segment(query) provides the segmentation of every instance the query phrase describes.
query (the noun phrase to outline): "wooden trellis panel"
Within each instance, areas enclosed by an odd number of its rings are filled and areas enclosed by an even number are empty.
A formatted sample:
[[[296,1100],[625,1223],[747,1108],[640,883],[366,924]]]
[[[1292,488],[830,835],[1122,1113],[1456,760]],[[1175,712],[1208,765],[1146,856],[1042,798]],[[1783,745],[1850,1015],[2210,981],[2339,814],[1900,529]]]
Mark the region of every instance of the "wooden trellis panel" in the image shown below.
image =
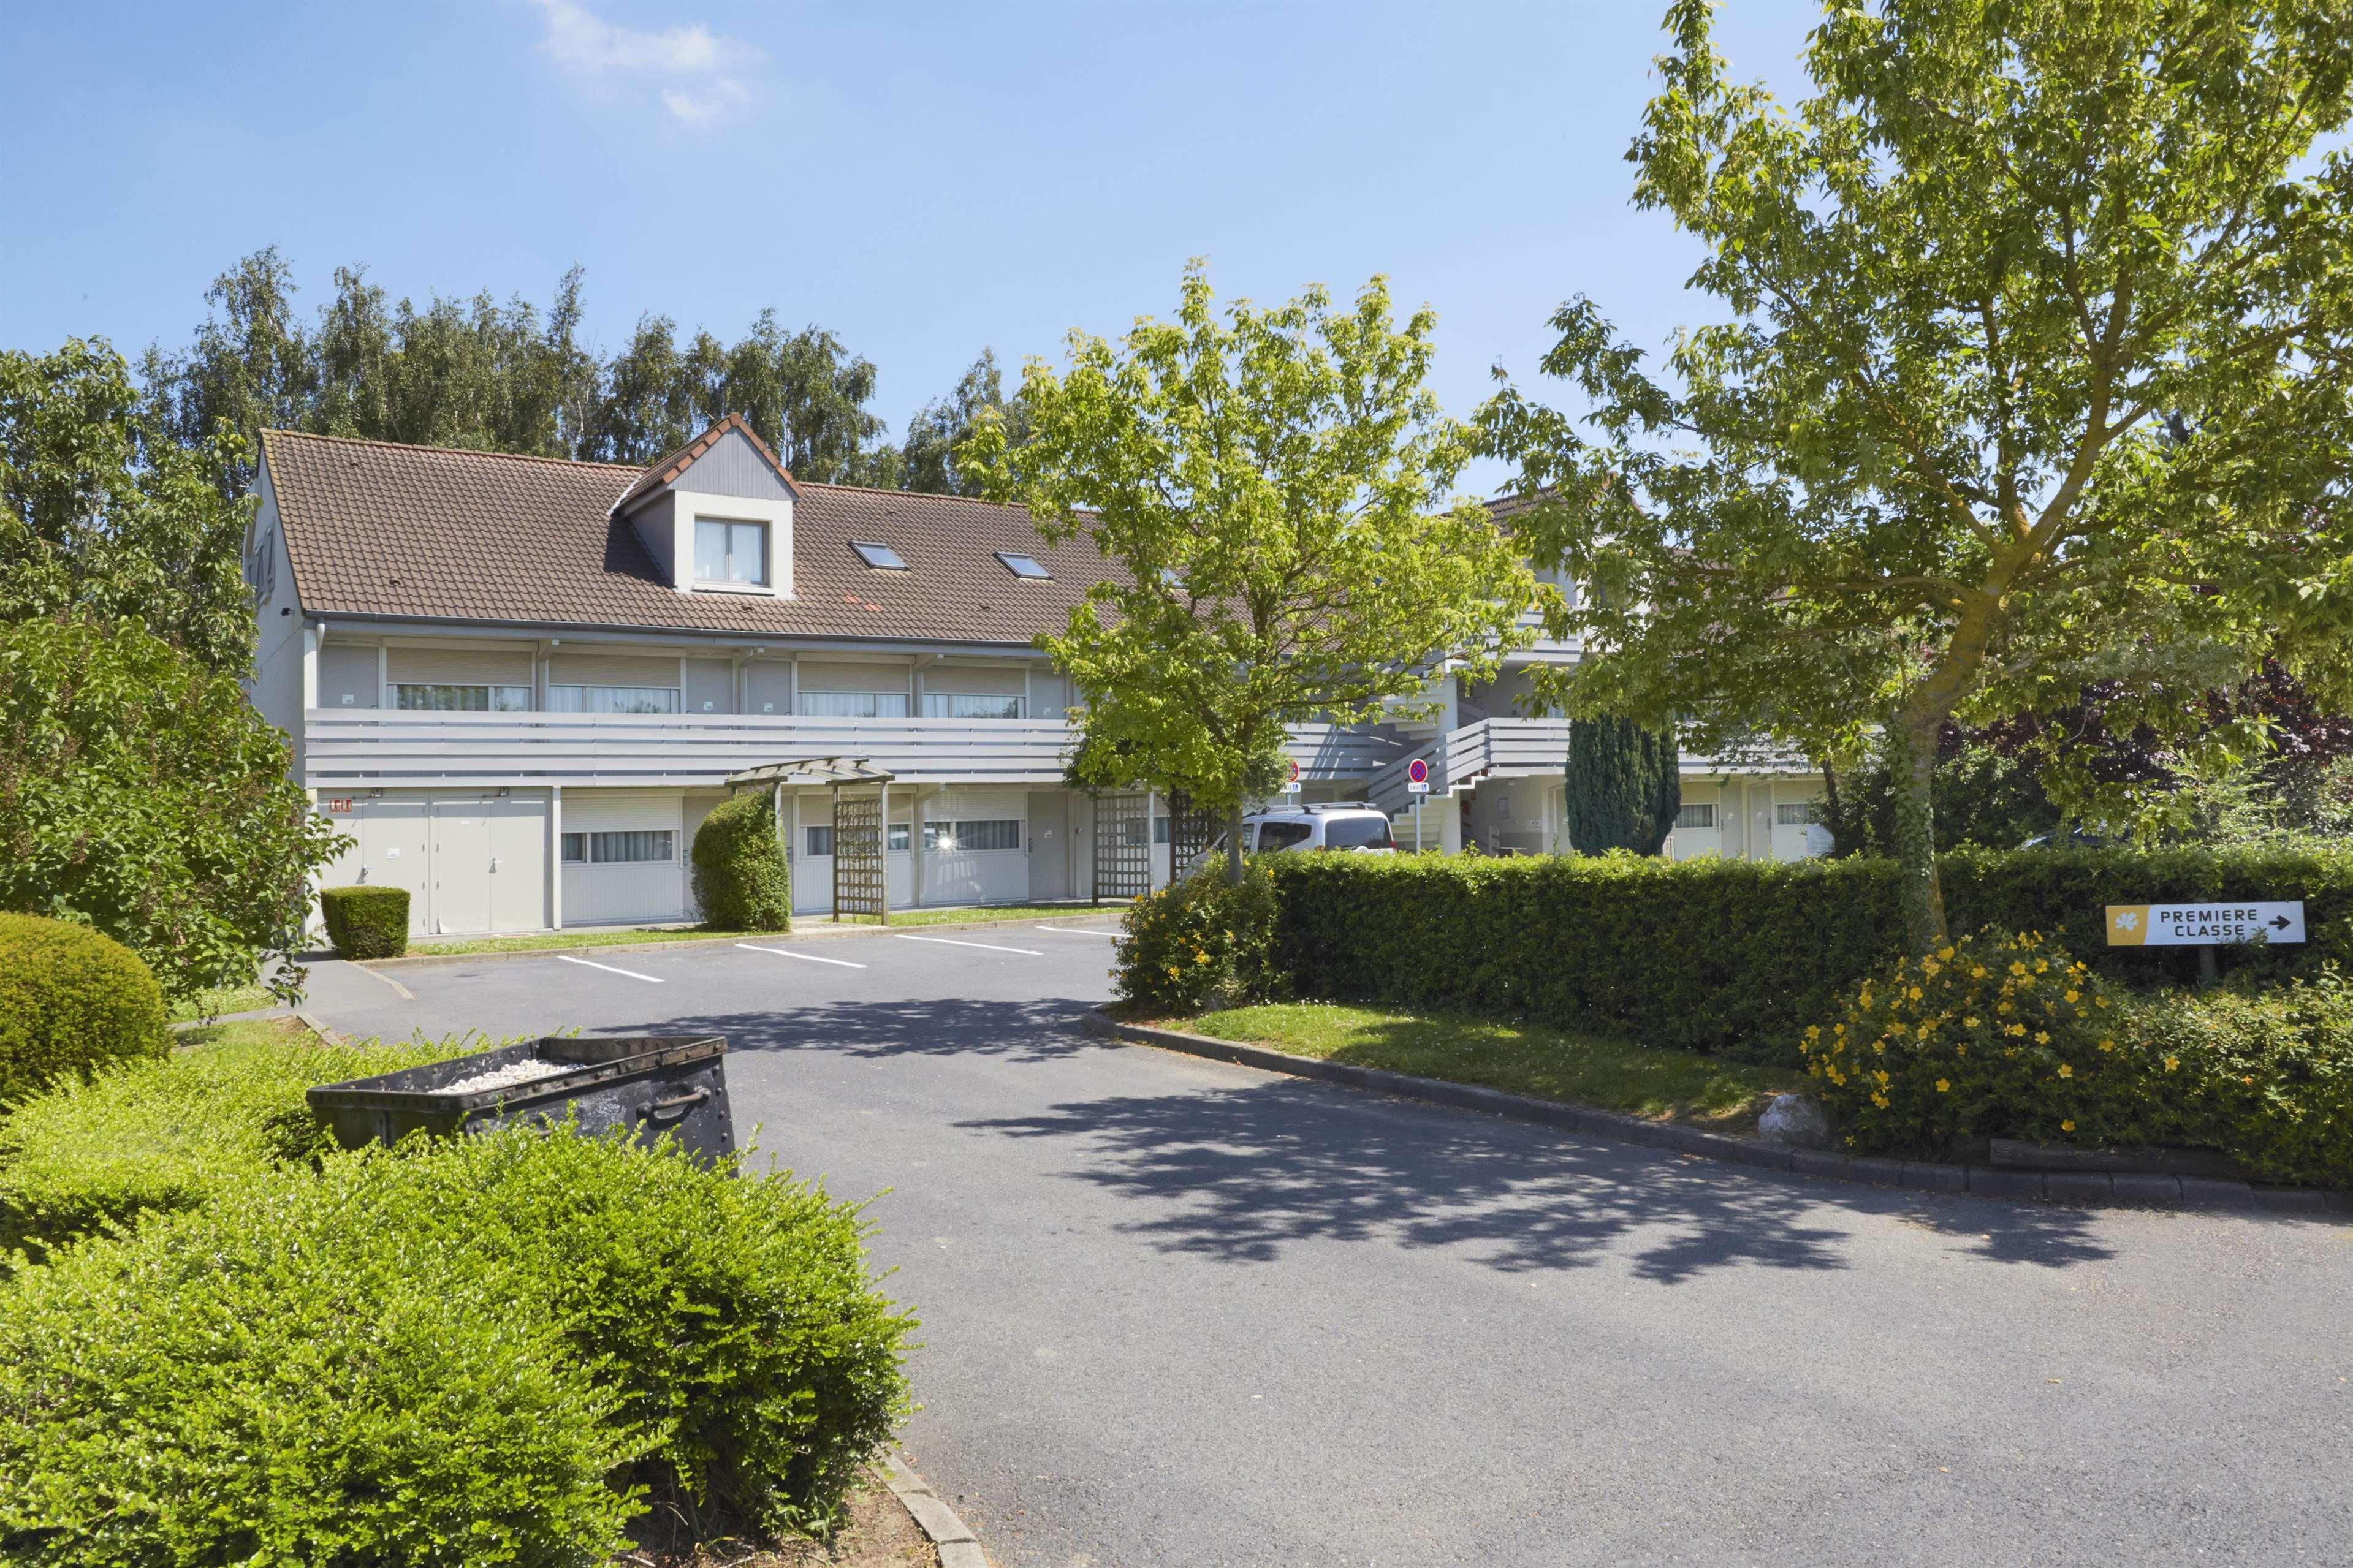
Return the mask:
[[[1175,791],[1168,799],[1171,826],[1171,879],[1181,879],[1196,859],[1205,853],[1219,831],[1219,823],[1212,813],[1195,807],[1187,795]]]
[[[875,794],[844,796],[839,786],[834,790],[833,894],[835,920],[849,916],[873,916],[887,925],[887,873],[883,842],[888,788],[886,784]]]
[[[1147,797],[1140,795],[1098,795],[1094,799],[1093,899],[1145,897],[1151,891],[1151,827]]]

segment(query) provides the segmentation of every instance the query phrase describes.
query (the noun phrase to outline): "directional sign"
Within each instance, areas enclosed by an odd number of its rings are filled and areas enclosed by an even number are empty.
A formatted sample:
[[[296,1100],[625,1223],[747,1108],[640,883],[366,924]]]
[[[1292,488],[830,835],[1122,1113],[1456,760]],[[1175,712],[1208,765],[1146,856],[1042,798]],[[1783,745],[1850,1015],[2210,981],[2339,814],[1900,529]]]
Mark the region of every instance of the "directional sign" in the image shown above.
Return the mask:
[[[2306,940],[2303,901],[2218,901],[2105,905],[2107,942],[2112,946],[2209,945],[2240,943],[2304,943]]]

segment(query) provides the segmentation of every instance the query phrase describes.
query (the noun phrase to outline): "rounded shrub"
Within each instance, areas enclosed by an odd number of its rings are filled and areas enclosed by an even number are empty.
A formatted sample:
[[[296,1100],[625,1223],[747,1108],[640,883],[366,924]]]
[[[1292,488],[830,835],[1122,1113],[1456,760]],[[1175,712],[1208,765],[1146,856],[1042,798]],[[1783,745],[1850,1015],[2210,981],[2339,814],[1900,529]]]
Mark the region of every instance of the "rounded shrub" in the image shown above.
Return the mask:
[[[691,848],[693,889],[704,921],[716,930],[774,931],[789,929],[791,906],[789,865],[777,837],[772,804],[765,794],[752,792],[735,795],[714,808],[699,826]]]
[[[1211,866],[1131,904],[1123,920],[1126,933],[1113,973],[1117,995],[1134,1011],[1155,1015],[1177,1015],[1274,999],[1284,991],[1272,958],[1276,917],[1274,886],[1264,863],[1254,858],[1247,863],[1240,885],[1227,884],[1222,865]]]
[[[0,1110],[38,1092],[60,1077],[84,1078],[108,1063],[164,1057],[171,1047],[163,994],[154,975],[132,950],[86,926],[29,915],[0,913]]]
[[[1858,986],[1831,1026],[1809,1026],[1800,1045],[1818,1093],[1859,1151],[1918,1152],[1945,1150],[1982,1136],[2098,1143],[2123,1138],[2145,1121],[2145,1076],[2115,996],[2086,967],[2033,933],[1987,931],[1953,942],[1919,960],[1901,959]]]
[[[322,918],[333,951],[343,959],[370,959],[400,956],[406,952],[409,929],[410,894],[405,888],[375,885],[350,885],[322,889],[320,898]]]

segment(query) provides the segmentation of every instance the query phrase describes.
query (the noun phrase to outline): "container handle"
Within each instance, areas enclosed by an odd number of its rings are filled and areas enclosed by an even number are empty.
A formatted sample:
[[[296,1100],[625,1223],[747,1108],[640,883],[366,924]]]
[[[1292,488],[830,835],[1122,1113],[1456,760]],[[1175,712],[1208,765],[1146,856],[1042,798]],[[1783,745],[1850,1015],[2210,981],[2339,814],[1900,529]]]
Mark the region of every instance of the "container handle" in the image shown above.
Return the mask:
[[[711,1092],[706,1089],[699,1089],[686,1094],[667,1100],[641,1102],[637,1109],[640,1120],[661,1121],[682,1115],[687,1109],[709,1100]]]

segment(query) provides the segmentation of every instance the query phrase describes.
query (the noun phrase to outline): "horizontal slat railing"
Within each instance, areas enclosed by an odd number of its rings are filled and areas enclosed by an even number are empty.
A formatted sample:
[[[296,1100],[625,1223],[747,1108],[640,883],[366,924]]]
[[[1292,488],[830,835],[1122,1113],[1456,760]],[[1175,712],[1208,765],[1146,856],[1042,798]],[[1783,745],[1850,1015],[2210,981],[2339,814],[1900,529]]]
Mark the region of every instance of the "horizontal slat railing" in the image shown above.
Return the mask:
[[[1059,721],[865,720],[759,715],[596,715],[561,713],[461,713],[313,709],[305,718],[304,782],[319,789],[416,786],[709,786],[748,768],[814,757],[860,758],[910,783],[1049,784],[1060,782],[1071,737],[1069,727]],[[1327,724],[1294,728],[1289,750],[1307,781],[1362,780],[1398,752],[1395,742]]]

